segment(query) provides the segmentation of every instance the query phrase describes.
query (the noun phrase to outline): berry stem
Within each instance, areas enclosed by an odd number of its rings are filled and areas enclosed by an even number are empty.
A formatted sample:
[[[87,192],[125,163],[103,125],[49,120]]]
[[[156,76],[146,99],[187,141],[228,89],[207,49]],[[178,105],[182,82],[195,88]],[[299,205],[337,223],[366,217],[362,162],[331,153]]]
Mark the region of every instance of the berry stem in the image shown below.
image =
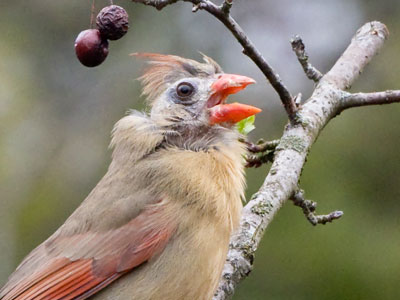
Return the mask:
[[[90,28],[93,29],[94,27],[94,21],[95,5],[95,0],[92,0],[91,10],[90,21]]]

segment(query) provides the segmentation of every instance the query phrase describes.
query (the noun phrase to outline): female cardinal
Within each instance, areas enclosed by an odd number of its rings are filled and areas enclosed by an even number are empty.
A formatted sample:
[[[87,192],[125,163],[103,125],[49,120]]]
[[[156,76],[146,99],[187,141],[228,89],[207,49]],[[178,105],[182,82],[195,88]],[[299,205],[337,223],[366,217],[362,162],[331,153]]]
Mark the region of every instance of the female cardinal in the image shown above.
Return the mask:
[[[25,258],[0,292],[0,300],[85,299],[95,294],[95,299],[136,299],[211,299],[218,283],[227,253],[230,235],[238,225],[242,206],[241,201],[244,188],[243,165],[244,146],[238,141],[239,135],[233,124],[261,111],[257,108],[237,103],[225,104],[225,100],[229,94],[236,93],[255,81],[248,77],[223,73],[217,63],[205,56],[202,63],[176,56],[144,53],[134,54],[150,59],[149,66],[141,78],[151,109],[150,116],[134,111],[119,121],[114,128],[111,144],[113,148],[112,161],[106,174],[79,207],[53,235],[35,249]]]

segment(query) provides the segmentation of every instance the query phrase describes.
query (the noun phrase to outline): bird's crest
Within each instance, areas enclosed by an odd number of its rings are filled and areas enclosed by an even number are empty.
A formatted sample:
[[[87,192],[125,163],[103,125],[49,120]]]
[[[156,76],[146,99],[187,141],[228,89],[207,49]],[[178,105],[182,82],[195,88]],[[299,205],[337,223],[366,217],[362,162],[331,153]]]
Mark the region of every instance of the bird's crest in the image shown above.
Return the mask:
[[[171,84],[182,78],[191,77],[207,77],[211,75],[223,72],[220,66],[212,59],[203,54],[204,63],[203,63],[173,55],[166,55],[151,53],[134,53],[130,55],[148,59],[148,65],[143,74],[139,79],[143,86],[143,93],[147,98],[150,103],[151,103]]]

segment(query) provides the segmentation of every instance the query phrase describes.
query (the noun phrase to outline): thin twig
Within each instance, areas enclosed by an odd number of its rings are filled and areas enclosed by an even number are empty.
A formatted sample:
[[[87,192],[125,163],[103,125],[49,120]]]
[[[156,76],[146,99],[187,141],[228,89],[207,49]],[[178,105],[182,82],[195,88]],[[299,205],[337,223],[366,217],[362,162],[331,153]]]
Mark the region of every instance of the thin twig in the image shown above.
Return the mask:
[[[249,57],[259,68],[263,73],[277,93],[278,93],[290,120],[293,121],[296,115],[297,109],[292,96],[287,88],[283,83],[279,76],[264,58],[240,26],[230,15],[226,15],[219,10],[213,3],[203,8],[206,10],[222,22],[231,32],[244,49],[243,53]]]
[[[93,29],[94,27],[94,22],[95,16],[94,18],[95,12],[95,0],[92,0],[91,8],[90,21],[90,28]]]
[[[291,198],[295,206],[301,207],[305,216],[309,222],[313,225],[321,224],[325,225],[327,223],[340,218],[344,213],[341,211],[336,211],[332,212],[327,215],[316,215],[315,212],[317,203],[310,200],[305,199],[304,191],[300,189],[296,192],[294,194]]]
[[[268,63],[245,33],[243,30],[227,11],[227,4],[219,6],[208,0],[133,0],[131,1],[155,7],[159,10],[170,4],[176,3],[177,1],[191,2],[194,6],[193,10],[196,11],[202,9],[210,13],[223,23],[231,32],[243,48],[243,53],[249,57],[259,68],[263,73],[272,86],[279,95],[281,101],[292,123],[295,122],[296,118],[297,107],[294,102],[293,98],[286,86],[283,83],[279,76]],[[229,0],[224,2],[225,3],[233,2]]]
[[[292,37],[291,41],[292,48],[296,55],[307,77],[317,83],[323,76],[323,74],[313,66],[311,64],[309,61],[309,58],[305,50],[305,46],[300,36],[296,35],[293,39]]]
[[[354,107],[366,106],[373,105],[379,105],[395,103],[400,103],[400,90],[388,90],[388,91],[368,93],[354,93],[354,94],[343,92],[343,97],[341,103],[340,112],[346,109]]]
[[[132,2],[141,3],[145,5],[152,6],[159,10],[163,9],[164,7],[168,5],[173,4],[179,1],[191,2],[196,5],[201,2],[201,0],[197,1],[181,0],[132,0]],[[195,2],[197,3],[194,3]]]

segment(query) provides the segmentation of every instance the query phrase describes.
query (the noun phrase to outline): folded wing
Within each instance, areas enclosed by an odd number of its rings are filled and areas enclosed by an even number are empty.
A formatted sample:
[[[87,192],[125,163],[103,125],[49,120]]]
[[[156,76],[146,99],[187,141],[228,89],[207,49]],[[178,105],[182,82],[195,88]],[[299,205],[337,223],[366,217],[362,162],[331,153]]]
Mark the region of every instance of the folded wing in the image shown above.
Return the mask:
[[[50,299],[54,300],[85,299],[94,294],[115,280],[153,257],[162,251],[175,230],[176,226],[173,220],[168,219],[164,214],[166,202],[162,201],[158,203],[147,206],[141,213],[125,225],[112,230],[101,232],[89,232],[66,236],[55,235],[35,249],[21,264],[0,292],[0,300],[33,300]]]

